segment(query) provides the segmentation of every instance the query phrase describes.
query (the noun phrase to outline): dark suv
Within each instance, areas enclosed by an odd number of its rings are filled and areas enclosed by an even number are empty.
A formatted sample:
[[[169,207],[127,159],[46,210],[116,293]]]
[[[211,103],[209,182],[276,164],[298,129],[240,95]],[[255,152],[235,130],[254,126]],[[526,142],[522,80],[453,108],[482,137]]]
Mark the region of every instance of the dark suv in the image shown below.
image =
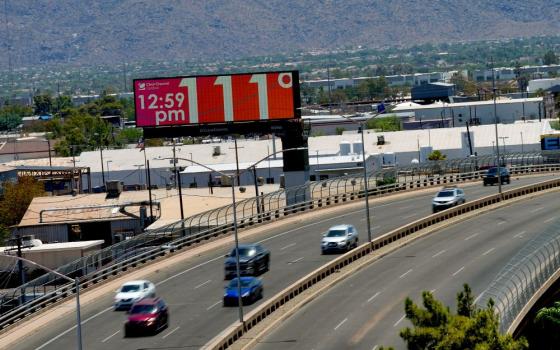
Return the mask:
[[[243,244],[239,246],[239,253],[240,273],[243,277],[248,275],[253,276],[258,275],[269,270],[270,258],[270,252],[259,244]],[[236,277],[236,252],[235,248],[226,256],[225,265],[225,279]]]
[[[508,169],[504,167],[493,167],[488,169],[486,173],[483,176],[483,182],[484,186],[495,184],[497,184],[499,180],[498,179],[498,168],[501,179],[501,183],[504,184],[510,184],[510,174]]]

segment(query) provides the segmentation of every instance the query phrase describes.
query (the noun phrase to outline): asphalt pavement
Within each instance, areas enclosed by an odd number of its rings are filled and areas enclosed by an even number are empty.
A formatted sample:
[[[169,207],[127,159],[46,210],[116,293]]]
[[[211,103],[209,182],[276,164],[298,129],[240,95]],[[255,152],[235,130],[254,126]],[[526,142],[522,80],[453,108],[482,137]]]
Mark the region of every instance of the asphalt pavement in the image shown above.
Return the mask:
[[[95,304],[82,307],[83,341],[84,349],[176,349],[200,347],[237,319],[237,308],[223,308],[221,303],[224,285],[223,256],[232,248],[223,248],[202,254],[179,266],[170,266],[146,277],[156,284],[158,294],[168,303],[170,310],[170,327],[155,336],[136,338],[123,338],[123,325],[126,318],[126,313],[112,311],[113,294],[105,295]],[[337,256],[320,254],[321,235],[333,224],[348,223],[355,225],[360,234],[360,241],[365,242],[367,237],[364,208],[354,209],[326,219],[310,219],[305,222],[297,222],[274,229],[263,229],[261,234],[252,237],[251,242],[259,241],[271,251],[271,270],[261,276],[264,284],[264,299],[275,294],[293,282]],[[373,236],[377,236],[431,213],[431,198],[438,189],[434,188],[429,194],[417,194],[412,197],[391,200],[371,206]],[[75,318],[69,317],[36,331],[33,336],[22,340],[11,349],[68,349],[76,347]],[[413,258],[405,258],[412,264],[407,268],[398,258],[383,258],[379,263],[383,266],[376,274],[366,277],[373,286],[382,285],[387,278],[391,279],[395,268],[407,269],[421,267],[415,265]],[[467,201],[498,192],[496,187],[483,187],[481,183],[465,187]],[[553,175],[513,179],[511,185],[504,186],[504,190],[554,178]],[[399,290],[397,294],[384,293],[373,298],[395,304],[389,311],[401,306],[402,300],[398,298],[405,290]],[[442,283],[435,274],[428,279],[419,280],[418,291],[405,292],[415,296],[431,280],[436,287]],[[337,319],[342,313],[330,313],[331,305],[319,319],[325,322]],[[263,301],[246,308],[246,312]],[[336,329],[344,328],[348,320]],[[379,338],[382,342],[394,338]],[[441,269],[451,268],[446,263]],[[371,291],[376,294],[376,289],[371,286]],[[357,288],[355,292],[363,291],[363,288]],[[410,278],[417,273],[409,272]],[[311,324],[321,324],[314,320]],[[402,256],[400,249],[397,256]]]
[[[406,349],[406,345],[398,335],[401,329],[411,325],[404,316],[404,301],[407,295],[419,304],[422,291],[432,291],[436,297],[454,310],[456,306],[456,296],[465,282],[471,286],[475,297],[479,296],[511,258],[532,238],[552,227],[560,220],[558,194],[554,192],[480,215],[447,228],[412,243],[388,255],[353,275],[301,309],[273,332],[259,342],[255,349],[262,350],[283,349],[359,349],[370,350],[385,346],[392,346],[398,349]]]

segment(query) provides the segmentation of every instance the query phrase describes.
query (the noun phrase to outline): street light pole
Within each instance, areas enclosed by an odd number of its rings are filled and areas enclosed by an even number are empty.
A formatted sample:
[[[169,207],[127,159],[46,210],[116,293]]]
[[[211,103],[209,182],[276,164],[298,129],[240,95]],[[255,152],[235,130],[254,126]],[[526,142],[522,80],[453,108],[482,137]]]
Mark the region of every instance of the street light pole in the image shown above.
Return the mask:
[[[76,300],[77,334],[77,349],[82,350],[82,341],[81,318],[80,308],[79,289],[79,279],[77,278],[73,279],[67,276],[49,268],[39,264],[31,260],[26,259],[22,257],[10,255],[4,255],[4,257],[16,259],[20,263],[25,262],[31,264],[51,273],[55,274],[55,275],[72,283],[74,283],[76,291]]]
[[[188,161],[210,171],[215,172],[221,175],[226,176],[230,179],[232,195],[233,222],[236,258],[236,273],[238,281],[238,287],[237,285],[238,294],[239,316],[239,322],[244,323],[243,309],[241,293],[241,285],[240,280],[241,276],[240,272],[239,251],[238,228],[236,207],[235,186],[237,177],[245,171],[255,168],[260,163],[272,156],[278,153],[282,153],[290,151],[303,150],[308,148],[306,147],[300,147],[296,148],[291,148],[278,151],[268,155],[267,157],[261,159],[253,164],[242,172],[236,172],[236,175],[227,174],[198,162],[191,159],[179,158],[175,158],[178,160]],[[162,158],[166,160],[170,158]]]
[[[362,147],[362,153],[363,171],[364,181],[365,199],[367,226],[368,241],[371,245],[372,237],[370,217],[369,198],[368,199],[369,193],[367,173],[367,170],[365,154],[365,146],[364,135],[365,131],[363,122],[360,127]]]
[[[496,153],[498,172],[498,191],[501,197],[502,191],[501,166],[500,159],[499,145],[498,126],[497,112],[496,97],[496,93],[497,91],[495,81],[494,63],[492,57],[492,79],[493,97],[494,117],[495,131]]]

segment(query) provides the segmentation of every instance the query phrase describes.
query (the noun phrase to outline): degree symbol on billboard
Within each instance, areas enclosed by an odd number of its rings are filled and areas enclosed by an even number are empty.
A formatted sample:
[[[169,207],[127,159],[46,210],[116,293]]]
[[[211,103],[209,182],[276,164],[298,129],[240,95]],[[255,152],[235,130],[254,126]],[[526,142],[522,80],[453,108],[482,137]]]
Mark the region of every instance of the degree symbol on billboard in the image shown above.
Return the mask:
[[[285,73],[280,73],[278,76],[278,84],[283,88],[291,88],[292,86],[292,74],[290,73]]]

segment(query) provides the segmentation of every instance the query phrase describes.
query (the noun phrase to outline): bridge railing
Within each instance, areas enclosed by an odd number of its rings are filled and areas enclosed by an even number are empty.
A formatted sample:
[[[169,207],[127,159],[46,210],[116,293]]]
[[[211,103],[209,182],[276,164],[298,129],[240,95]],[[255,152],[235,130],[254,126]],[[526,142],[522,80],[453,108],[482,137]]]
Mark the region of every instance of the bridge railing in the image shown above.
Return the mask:
[[[70,277],[80,277],[83,288],[130,268],[167,253],[233,231],[233,207],[229,205],[190,217],[182,221],[145,233],[103,249],[99,252],[72,262],[60,267],[57,271]],[[363,177],[346,176],[341,178],[312,183],[307,185],[274,192],[262,197],[243,200],[237,203],[238,224],[241,229],[301,212],[357,200],[365,196]],[[456,172],[473,166],[477,169],[494,165],[494,157],[479,157],[465,160],[454,160],[434,163],[429,166],[415,166],[387,169],[368,175],[369,196],[381,196],[396,192],[432,186],[476,180],[480,178],[482,171]],[[72,291],[73,287],[53,274],[47,273],[21,286],[4,292],[0,297],[0,328],[13,322],[24,315],[64,298]],[[527,154],[510,154],[503,157],[504,163],[511,165],[512,174],[520,174],[553,171],[560,171],[560,163],[547,164],[548,158],[536,153]],[[295,204],[286,205],[286,193],[306,199]],[[395,182],[385,185],[380,184],[381,180],[392,179],[391,176],[396,176]],[[261,205],[260,211],[256,207],[257,203]]]
[[[500,317],[500,329],[503,333],[508,332],[513,333],[522,318],[538,298],[534,298],[545,290],[548,283],[560,270],[560,237],[558,233],[560,229],[560,221],[556,221],[543,232],[526,244],[508,263],[497,275],[491,284],[483,293],[477,304],[481,307],[485,307],[491,298],[494,302],[494,309]]]

